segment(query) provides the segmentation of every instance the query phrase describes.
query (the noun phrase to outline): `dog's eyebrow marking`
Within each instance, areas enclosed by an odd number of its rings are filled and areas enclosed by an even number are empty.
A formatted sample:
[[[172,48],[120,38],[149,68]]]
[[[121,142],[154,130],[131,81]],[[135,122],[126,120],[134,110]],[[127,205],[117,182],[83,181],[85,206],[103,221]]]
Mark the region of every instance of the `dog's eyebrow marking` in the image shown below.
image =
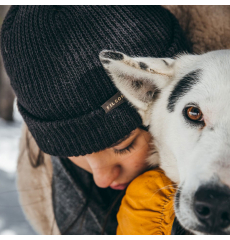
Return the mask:
[[[200,74],[201,74],[201,69],[198,69],[187,74],[177,83],[170,95],[168,99],[168,103],[167,108],[169,112],[173,112],[174,111],[176,102],[188,92],[189,92],[196,83],[198,83]]]

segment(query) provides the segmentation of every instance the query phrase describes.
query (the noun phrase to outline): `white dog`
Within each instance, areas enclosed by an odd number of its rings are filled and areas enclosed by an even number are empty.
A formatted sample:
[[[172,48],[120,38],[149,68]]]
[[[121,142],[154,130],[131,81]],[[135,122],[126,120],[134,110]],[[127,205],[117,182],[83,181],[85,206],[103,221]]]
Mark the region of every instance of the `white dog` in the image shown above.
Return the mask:
[[[140,113],[144,125],[150,125],[150,131],[154,138],[154,144],[158,153],[151,156],[148,160],[153,165],[159,165],[170,179],[179,185],[175,198],[175,212],[179,221],[184,228],[196,234],[230,234],[230,50],[213,51],[202,55],[181,55],[174,59],[164,58],[151,58],[129,57],[122,53],[104,50],[100,54],[100,59],[104,67],[116,86]]]

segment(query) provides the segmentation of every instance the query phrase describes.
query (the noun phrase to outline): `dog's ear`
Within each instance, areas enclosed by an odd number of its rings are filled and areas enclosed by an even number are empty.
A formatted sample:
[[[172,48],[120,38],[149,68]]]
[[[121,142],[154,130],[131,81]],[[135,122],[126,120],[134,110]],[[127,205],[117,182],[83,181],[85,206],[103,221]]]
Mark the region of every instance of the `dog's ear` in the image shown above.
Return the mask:
[[[146,115],[150,107],[160,93],[163,88],[168,85],[172,78],[174,74],[174,59],[166,58],[143,58],[137,57],[133,58],[126,55],[120,52],[104,50],[99,55],[101,62],[107,73],[112,80],[116,86],[124,95],[137,109],[145,123],[147,125],[146,119]]]

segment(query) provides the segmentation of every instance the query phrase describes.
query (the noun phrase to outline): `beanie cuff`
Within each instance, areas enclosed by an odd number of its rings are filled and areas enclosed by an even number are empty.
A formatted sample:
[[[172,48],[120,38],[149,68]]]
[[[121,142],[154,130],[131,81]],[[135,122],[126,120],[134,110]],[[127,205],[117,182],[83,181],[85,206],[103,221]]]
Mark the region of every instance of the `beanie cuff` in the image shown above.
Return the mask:
[[[41,150],[46,153],[55,156],[62,156],[64,157],[77,156],[89,154],[103,150],[109,147],[137,128],[142,125],[142,120],[140,116],[134,108],[130,106],[128,102],[124,102],[115,109],[107,113],[101,108],[80,117],[73,119],[65,120],[46,121],[38,119],[31,115],[18,103],[18,107],[31,133]]]

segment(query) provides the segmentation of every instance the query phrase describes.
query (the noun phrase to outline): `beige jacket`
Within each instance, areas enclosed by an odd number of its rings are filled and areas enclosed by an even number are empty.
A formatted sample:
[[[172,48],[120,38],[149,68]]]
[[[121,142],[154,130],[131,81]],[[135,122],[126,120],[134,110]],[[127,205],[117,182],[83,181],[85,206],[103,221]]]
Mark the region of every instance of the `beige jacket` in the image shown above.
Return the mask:
[[[20,145],[20,152],[18,160],[18,167],[17,171],[18,177],[18,187],[21,205],[28,220],[36,231],[41,234],[60,234],[54,216],[52,205],[51,189],[52,173],[52,167],[50,155],[45,154],[45,164],[37,168],[33,168],[30,164],[27,151],[26,150],[26,131],[28,131],[27,127],[24,124]],[[177,17],[188,38],[192,42],[194,51],[197,53],[204,52],[211,50],[230,48],[230,6],[164,6],[167,8]],[[30,138],[29,139],[30,145],[34,154],[38,155],[38,147],[30,133],[29,134]]]
[[[19,199],[24,212],[27,218],[34,229],[34,230],[40,234],[60,234],[58,227],[54,218],[54,214],[52,204],[51,186],[52,180],[52,167],[51,158],[49,154],[45,154],[45,164],[37,168],[33,168],[30,163],[28,156],[28,152],[26,146],[26,134],[28,130],[27,126],[24,124],[23,126],[19,149],[20,153],[19,152],[17,171],[17,182],[19,195]],[[30,146],[33,154],[37,157],[39,149],[35,141],[29,131],[28,133]]]

